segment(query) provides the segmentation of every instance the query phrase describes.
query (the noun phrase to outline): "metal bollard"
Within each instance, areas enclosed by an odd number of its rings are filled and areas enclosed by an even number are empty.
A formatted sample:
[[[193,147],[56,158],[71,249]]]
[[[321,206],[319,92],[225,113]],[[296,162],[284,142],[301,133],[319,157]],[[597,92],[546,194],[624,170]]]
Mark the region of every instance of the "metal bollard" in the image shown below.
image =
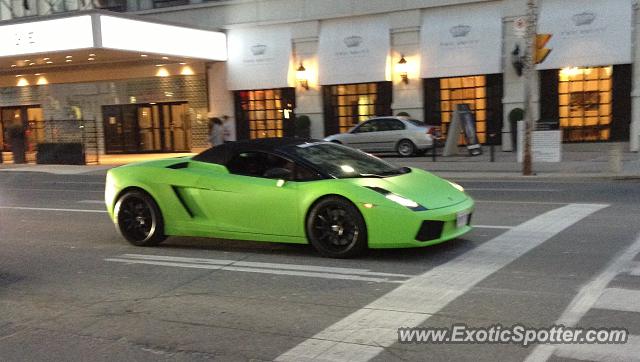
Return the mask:
[[[490,135],[489,133],[490,152],[490,162],[495,162],[495,139],[497,135],[498,134],[492,133]]]

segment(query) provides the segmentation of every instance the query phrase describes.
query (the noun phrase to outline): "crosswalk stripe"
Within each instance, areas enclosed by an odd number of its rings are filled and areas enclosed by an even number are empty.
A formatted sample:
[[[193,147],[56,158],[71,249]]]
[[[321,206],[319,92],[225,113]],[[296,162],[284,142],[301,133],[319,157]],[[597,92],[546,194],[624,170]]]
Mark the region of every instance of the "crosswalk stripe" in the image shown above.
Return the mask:
[[[46,211],[67,212],[71,212],[92,213],[107,213],[107,210],[100,210],[78,209],[55,208],[28,207],[9,206],[0,206],[0,209],[20,210],[35,211]]]
[[[222,259],[194,258],[184,257],[168,256],[141,254],[124,254],[123,256],[127,258],[134,259],[168,261],[172,261],[188,263],[198,263],[220,265],[230,265],[242,267],[252,267],[291,270],[334,273],[341,274],[354,274],[372,276],[382,276],[404,278],[412,277],[415,275],[393,273],[373,272],[367,269],[349,268],[331,267],[308,265],[277,263],[253,262]]]
[[[631,264],[629,270],[629,274],[635,276],[640,276],[640,262],[635,262]]]
[[[447,263],[434,268],[423,274],[410,279],[399,287],[322,331],[276,358],[277,361],[343,360],[347,357],[354,361],[367,361],[375,357],[387,347],[397,342],[397,327],[420,326],[433,314],[439,311],[455,299],[465,293],[479,282],[582,219],[608,206],[601,204],[570,204],[547,212],[509,230],[497,237],[458,257]]]
[[[601,361],[640,361],[640,336],[629,336],[628,340],[626,344],[573,344],[562,345],[558,346],[554,354],[559,357],[578,360]]]
[[[640,234],[635,241],[626,249],[622,252],[596,277],[585,285],[584,285],[565,310],[555,324],[570,327],[575,326],[579,321],[597,302],[603,291],[612,280],[621,272],[628,268],[633,259],[640,251]],[[551,357],[558,346],[554,345],[540,345],[535,347],[524,362],[539,362],[546,361]]]
[[[607,288],[596,302],[593,308],[633,312],[640,312],[640,290],[633,290],[618,288]]]

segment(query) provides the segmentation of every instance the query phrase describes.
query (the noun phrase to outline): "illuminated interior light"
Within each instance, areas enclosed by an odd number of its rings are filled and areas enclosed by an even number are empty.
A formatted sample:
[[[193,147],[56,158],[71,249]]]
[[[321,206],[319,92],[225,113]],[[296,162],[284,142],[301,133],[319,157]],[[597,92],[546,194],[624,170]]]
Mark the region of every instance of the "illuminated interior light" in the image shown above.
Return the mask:
[[[28,66],[31,66],[36,65],[34,64],[36,63],[32,62],[28,64],[30,65]]]
[[[17,83],[17,86],[20,87],[28,86],[29,84],[28,80],[24,78],[20,78]]]
[[[178,64],[183,65],[187,65],[187,63],[185,62],[181,62]]]
[[[68,55],[64,57],[67,59],[69,59],[73,57],[72,55]]]
[[[163,67],[159,68],[156,74],[156,76],[161,77],[165,77],[169,76],[169,73],[167,69]]]
[[[93,57],[97,56],[93,53],[89,54],[89,57]]]
[[[162,58],[163,60],[167,60],[170,58],[166,56],[163,56]]]
[[[154,66],[158,67],[162,67],[166,65],[164,64],[157,64]]]
[[[94,58],[88,58],[88,61],[93,61],[96,59]]]
[[[148,55],[146,54],[142,54],[139,56],[144,57],[148,57]]]
[[[39,85],[45,85],[49,84],[48,80],[43,76],[40,76],[38,79],[36,84]]]
[[[43,58],[44,61],[47,61],[51,59],[48,57]]]
[[[18,78],[19,77],[23,77],[23,75],[17,75],[14,77]]]
[[[72,62],[72,59],[66,59],[66,62]]]
[[[12,64],[11,66],[12,68],[18,66],[16,64]]]
[[[26,63],[30,62],[30,59],[25,59],[24,62]]]
[[[191,67],[187,66],[183,66],[180,73],[182,75],[194,75],[195,73]]]
[[[46,64],[53,64],[53,61],[47,61]]]

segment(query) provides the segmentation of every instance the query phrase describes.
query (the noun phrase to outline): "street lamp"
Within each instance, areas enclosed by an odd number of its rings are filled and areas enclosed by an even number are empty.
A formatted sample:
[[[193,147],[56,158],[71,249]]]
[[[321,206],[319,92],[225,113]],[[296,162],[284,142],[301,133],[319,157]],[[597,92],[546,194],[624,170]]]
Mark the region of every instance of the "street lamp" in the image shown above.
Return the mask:
[[[299,68],[298,66],[296,73],[296,78],[301,87],[307,90],[309,89],[307,72],[301,61]]]
[[[408,74],[408,66],[407,61],[404,56],[405,55],[401,55],[401,59],[399,61],[396,66],[396,70],[399,74],[403,83],[407,84],[409,83]]]

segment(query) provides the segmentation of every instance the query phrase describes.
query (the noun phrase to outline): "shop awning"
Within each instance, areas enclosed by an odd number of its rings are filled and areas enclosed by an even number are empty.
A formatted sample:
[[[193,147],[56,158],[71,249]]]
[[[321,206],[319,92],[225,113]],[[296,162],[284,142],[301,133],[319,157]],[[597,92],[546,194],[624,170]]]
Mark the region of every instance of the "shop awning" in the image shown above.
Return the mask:
[[[126,61],[156,62],[160,60],[168,60],[181,61],[187,59],[206,61],[225,61],[227,57],[226,35],[221,32],[187,27],[101,11],[91,11],[62,16],[55,16],[28,21],[22,20],[0,25],[0,72],[18,72],[22,69],[36,69],[103,62]]]

